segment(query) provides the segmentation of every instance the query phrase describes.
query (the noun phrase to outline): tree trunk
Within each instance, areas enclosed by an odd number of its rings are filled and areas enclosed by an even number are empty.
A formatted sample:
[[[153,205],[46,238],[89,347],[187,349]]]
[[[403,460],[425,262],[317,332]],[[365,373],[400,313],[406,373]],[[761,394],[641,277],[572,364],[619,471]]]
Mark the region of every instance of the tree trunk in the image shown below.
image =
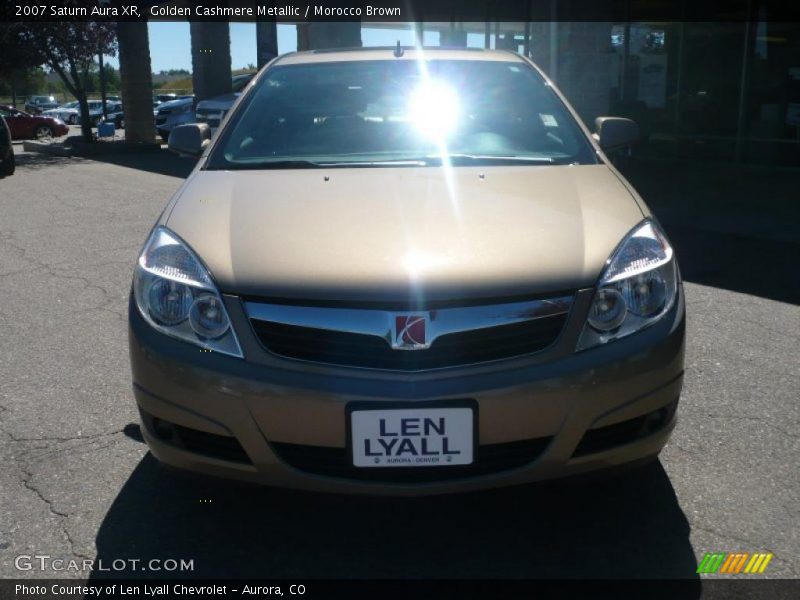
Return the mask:
[[[362,47],[361,32],[361,21],[334,22],[317,22],[313,21],[308,24],[309,49],[318,49],[349,48]]]
[[[230,37],[229,24],[225,22],[191,22],[190,26],[192,59],[193,71],[192,75],[195,98],[196,102],[231,92],[232,78],[231,70]]]
[[[92,127],[87,98],[85,90],[82,88],[76,88],[76,98],[79,103],[80,120],[82,137],[85,142],[89,142],[93,141]]]
[[[85,83],[88,75],[85,71],[82,78],[75,63],[69,61],[70,74],[75,90],[76,98],[79,102],[81,117],[81,132],[84,141],[88,143],[93,141],[92,126],[91,118],[89,112]]]
[[[99,73],[98,71],[100,85],[102,108],[103,120],[106,120],[108,117],[106,101],[107,97],[106,92],[105,71],[104,64],[104,58],[101,50],[98,54]]]
[[[89,121],[89,112],[85,89],[78,74],[77,68],[73,62],[69,62],[69,71],[67,72],[59,60],[50,55],[46,63],[53,71],[57,73],[66,88],[76,99],[79,103],[79,112],[81,116],[81,124],[82,134],[85,141],[92,142],[91,125]]]
[[[260,69],[278,55],[278,45],[276,23],[274,19],[270,21],[260,21],[256,23],[257,67]]]
[[[117,27],[121,84],[121,94],[123,102],[125,137],[126,141],[138,143],[155,143],[155,129],[153,113],[153,93],[148,31],[146,22],[118,22]]]
[[[297,41],[297,51],[306,51],[310,49],[309,34],[309,23],[300,23],[296,25]]]

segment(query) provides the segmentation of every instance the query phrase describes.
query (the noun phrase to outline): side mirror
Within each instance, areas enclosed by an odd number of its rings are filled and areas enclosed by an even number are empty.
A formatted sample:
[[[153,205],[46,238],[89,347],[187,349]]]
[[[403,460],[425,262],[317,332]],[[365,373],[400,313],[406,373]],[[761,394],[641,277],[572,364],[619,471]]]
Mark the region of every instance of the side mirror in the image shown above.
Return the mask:
[[[614,150],[633,145],[639,141],[640,134],[638,125],[632,120],[626,118],[614,117],[597,117],[595,121],[596,131],[595,138],[603,150]]]
[[[205,123],[196,123],[177,126],[171,130],[168,140],[168,148],[172,151],[185,156],[199,157],[210,142],[211,136],[211,131],[209,125]]]

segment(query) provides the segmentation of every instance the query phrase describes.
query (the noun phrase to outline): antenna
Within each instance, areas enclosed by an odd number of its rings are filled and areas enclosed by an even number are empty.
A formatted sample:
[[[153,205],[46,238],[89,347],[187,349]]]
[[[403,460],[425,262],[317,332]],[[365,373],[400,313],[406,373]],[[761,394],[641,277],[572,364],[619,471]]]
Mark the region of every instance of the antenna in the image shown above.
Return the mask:
[[[397,40],[397,43],[393,53],[394,57],[401,58],[404,54],[404,49],[401,47],[400,40]]]

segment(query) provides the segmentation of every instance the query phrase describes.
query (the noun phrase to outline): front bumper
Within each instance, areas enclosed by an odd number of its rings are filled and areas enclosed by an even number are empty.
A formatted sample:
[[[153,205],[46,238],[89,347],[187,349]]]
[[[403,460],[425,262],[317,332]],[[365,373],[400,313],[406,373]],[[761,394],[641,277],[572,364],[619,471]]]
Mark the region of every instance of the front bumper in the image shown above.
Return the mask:
[[[675,409],[682,385],[685,336],[683,289],[673,309],[654,326],[620,340],[579,353],[573,351],[592,297],[592,290],[579,290],[560,339],[548,350],[526,357],[470,367],[449,368],[417,373],[403,373],[325,366],[272,356],[258,345],[238,297],[224,297],[245,355],[244,360],[202,351],[199,347],[164,336],[145,323],[131,301],[129,313],[129,339],[135,398],[142,414],[143,434],[153,454],[165,464],[213,475],[285,487],[328,492],[409,495],[461,492],[569,476],[630,463],[658,455],[675,425]],[[367,481],[352,469],[340,468],[346,459],[346,404],[356,401],[418,402],[441,399],[474,399],[478,405],[478,451],[528,452],[511,466],[450,476],[445,466],[428,469],[429,476],[413,482],[373,478]]]

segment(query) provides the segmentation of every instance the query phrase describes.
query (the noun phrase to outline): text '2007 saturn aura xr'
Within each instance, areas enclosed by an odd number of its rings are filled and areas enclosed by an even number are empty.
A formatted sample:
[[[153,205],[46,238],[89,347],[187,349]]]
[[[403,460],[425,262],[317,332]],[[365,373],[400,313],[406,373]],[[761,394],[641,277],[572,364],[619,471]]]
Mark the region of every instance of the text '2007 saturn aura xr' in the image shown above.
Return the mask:
[[[647,207],[602,152],[632,144],[639,133],[634,122],[600,117],[592,135],[546,76],[525,58],[509,52],[399,48],[295,53],[274,59],[246,88],[212,140],[206,124],[183,125],[171,132],[170,148],[200,161],[159,218],[137,261],[130,304],[130,351],[135,395],[150,451],[163,463],[203,473],[280,486],[321,491],[404,495],[455,492],[544,480],[651,460],[659,454],[673,428],[683,375],[685,303],[673,248]]]

